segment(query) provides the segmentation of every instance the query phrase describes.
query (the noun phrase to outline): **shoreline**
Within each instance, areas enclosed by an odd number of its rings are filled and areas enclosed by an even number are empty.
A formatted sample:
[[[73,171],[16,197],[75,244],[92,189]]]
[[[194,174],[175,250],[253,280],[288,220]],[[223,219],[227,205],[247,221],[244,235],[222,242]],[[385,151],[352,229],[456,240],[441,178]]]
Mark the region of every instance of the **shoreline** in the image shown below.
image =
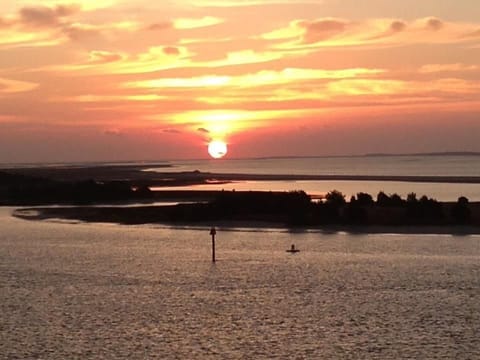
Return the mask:
[[[125,225],[157,225],[180,229],[209,229],[214,226],[220,231],[266,231],[270,230],[297,233],[305,232],[334,233],[346,233],[354,235],[383,234],[388,235],[392,234],[443,235],[461,236],[480,235],[480,226],[471,224],[465,225],[446,224],[438,225],[411,225],[405,224],[393,225],[371,224],[365,225],[343,224],[332,224],[309,226],[293,226],[280,221],[250,220],[241,219],[237,220],[219,219],[186,222],[182,221],[166,221],[165,219],[155,220],[151,218],[152,213],[159,214],[162,209],[175,206],[173,205],[160,206],[118,207],[119,208],[99,207],[36,207],[22,208],[13,206],[11,216],[28,221],[68,221],[84,223],[103,223]],[[480,206],[480,202],[475,205]]]
[[[303,191],[233,190],[176,190],[174,187],[247,181],[366,181],[393,181],[435,183],[480,183],[480,176],[387,176],[365,175],[312,175],[213,173],[196,171],[182,172],[159,172],[145,171],[145,165],[66,168],[34,168],[0,171],[0,205],[17,207],[12,216],[28,220],[62,219],[89,222],[100,222],[126,224],[158,224],[190,226],[204,225],[257,228],[278,228],[298,230],[344,231],[352,233],[405,233],[480,234],[480,202],[469,202],[467,198],[463,208],[457,209],[458,204],[450,201],[438,201],[424,197],[408,202],[396,194],[388,195],[380,191],[376,203],[368,193],[358,192],[363,200],[358,203],[353,195],[349,203],[345,201],[343,193],[333,191],[323,196],[312,196]],[[334,197],[329,200],[327,195],[332,193]]]

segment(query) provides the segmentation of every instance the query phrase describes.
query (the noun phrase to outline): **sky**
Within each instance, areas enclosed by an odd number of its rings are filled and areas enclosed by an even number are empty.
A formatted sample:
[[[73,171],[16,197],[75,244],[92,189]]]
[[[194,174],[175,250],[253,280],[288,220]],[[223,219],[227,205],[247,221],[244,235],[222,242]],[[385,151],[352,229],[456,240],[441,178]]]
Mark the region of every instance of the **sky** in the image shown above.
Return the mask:
[[[459,151],[480,151],[480,7],[477,0],[177,0],[126,0],[0,0],[0,163],[151,160],[208,158],[207,145],[216,139],[228,144],[228,157],[298,156]]]

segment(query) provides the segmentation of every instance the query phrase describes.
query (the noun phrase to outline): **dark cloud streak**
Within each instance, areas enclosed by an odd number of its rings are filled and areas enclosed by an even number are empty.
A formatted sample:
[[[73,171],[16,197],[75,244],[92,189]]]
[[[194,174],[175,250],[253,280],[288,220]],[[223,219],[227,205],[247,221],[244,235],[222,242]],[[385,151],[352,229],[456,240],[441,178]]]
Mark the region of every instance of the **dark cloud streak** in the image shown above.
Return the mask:
[[[330,39],[344,32],[347,27],[347,23],[341,20],[333,19],[321,19],[314,21],[303,21],[299,22],[299,26],[305,29],[305,33],[303,39],[304,43],[313,43]]]
[[[165,21],[166,22],[161,22],[152,24],[147,27],[146,30],[153,31],[161,31],[174,28],[173,27],[173,25],[171,22]]]
[[[166,46],[168,47],[164,47],[163,50],[164,54],[169,55],[179,55],[180,53],[179,49],[176,47],[170,46]]]
[[[437,31],[443,28],[445,24],[444,23],[443,21],[437,18],[432,17],[427,20],[427,28],[430,30]]]
[[[393,21],[390,26],[390,30],[392,33],[396,33],[404,31],[407,27],[407,25],[405,22],[398,20],[394,21]]]
[[[44,6],[26,7],[20,9],[19,13],[19,17],[17,22],[25,26],[40,28],[45,27],[55,27],[60,26],[62,22],[62,18],[70,16],[74,14],[80,10],[80,7],[73,5],[69,6],[65,5],[60,5],[53,8],[48,7]]]

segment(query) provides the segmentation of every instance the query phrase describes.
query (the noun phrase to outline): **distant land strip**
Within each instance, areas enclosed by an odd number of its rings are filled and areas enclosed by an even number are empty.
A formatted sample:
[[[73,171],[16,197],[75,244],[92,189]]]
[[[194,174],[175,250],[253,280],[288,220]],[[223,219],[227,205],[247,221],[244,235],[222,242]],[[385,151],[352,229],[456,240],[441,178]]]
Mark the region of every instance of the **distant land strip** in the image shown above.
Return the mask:
[[[58,167],[49,167],[4,169],[0,171],[10,174],[40,178],[58,181],[81,181],[94,179],[96,181],[127,181],[146,186],[179,186],[201,184],[217,181],[227,182],[238,181],[355,181],[375,181],[433,183],[453,183],[480,184],[480,176],[432,175],[365,175],[331,174],[259,174],[237,173],[217,173],[196,171],[170,171],[166,172],[148,171],[148,169],[167,167],[173,170],[174,168],[167,165],[157,164],[159,165],[134,165],[79,167],[72,168]]]
[[[233,159],[236,160],[257,160],[280,159],[299,159],[306,158],[304,159],[327,158],[351,158],[374,157],[397,157],[420,156],[434,157],[437,156],[480,156],[480,152],[466,151],[453,152],[451,151],[447,151],[443,152],[437,152],[415,153],[369,153],[357,155],[353,154],[333,155],[292,155],[274,156],[276,155],[269,156],[255,157],[243,159]]]
[[[310,180],[315,181],[329,181],[333,180],[338,181],[385,181],[408,182],[445,183],[465,183],[480,184],[480,176],[418,176],[410,175],[406,176],[400,175],[396,176],[388,175],[315,175],[289,174],[252,174],[230,173],[203,173],[199,172],[196,174],[206,176],[211,179],[229,181],[253,180],[262,181],[280,181],[284,180],[289,181],[306,181]],[[163,173],[164,176],[181,175],[181,173]]]

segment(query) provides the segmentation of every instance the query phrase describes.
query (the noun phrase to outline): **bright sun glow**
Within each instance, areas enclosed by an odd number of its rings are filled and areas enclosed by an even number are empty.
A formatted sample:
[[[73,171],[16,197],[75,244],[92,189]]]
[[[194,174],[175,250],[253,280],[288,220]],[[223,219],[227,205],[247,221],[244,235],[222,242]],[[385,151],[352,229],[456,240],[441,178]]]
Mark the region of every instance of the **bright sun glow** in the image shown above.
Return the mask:
[[[226,155],[227,151],[227,144],[224,142],[220,140],[214,140],[209,143],[208,148],[208,152],[213,158],[218,159],[216,158],[221,158]]]

